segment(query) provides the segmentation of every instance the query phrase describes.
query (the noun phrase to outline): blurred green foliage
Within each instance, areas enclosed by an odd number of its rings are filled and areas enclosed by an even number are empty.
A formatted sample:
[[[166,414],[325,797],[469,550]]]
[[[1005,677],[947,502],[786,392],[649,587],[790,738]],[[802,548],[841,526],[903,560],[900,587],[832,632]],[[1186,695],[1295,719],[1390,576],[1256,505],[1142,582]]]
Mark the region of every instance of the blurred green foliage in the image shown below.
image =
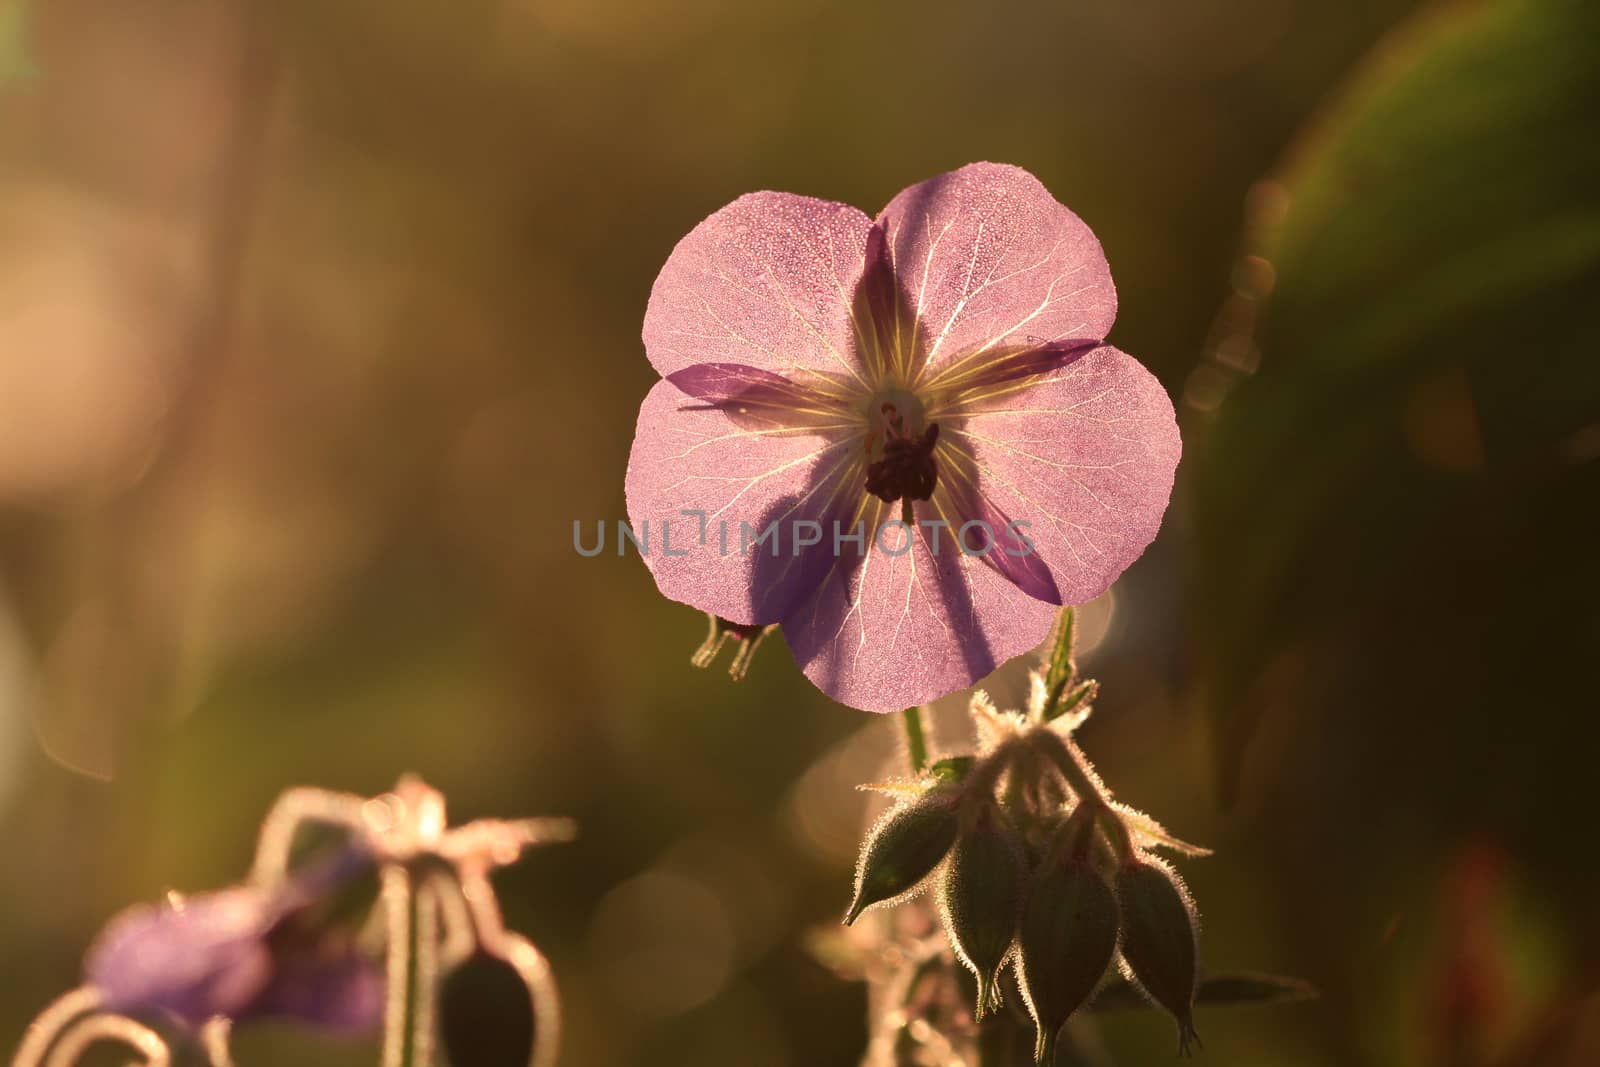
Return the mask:
[[[32,60],[28,4],[25,0],[9,0],[0,7],[0,83],[30,78],[37,73]]]
[[[1580,1000],[1593,985],[1600,930],[1592,905],[1600,888],[1600,866],[1574,855],[1564,813],[1585,809],[1600,739],[1592,674],[1600,627],[1600,327],[1600,7],[1580,0],[1505,0],[1440,8],[1389,40],[1300,138],[1281,177],[1259,186],[1236,291],[1219,316],[1208,363],[1190,385],[1205,411],[1200,461],[1190,470],[1194,529],[1193,634],[1202,651],[1225,791],[1234,796],[1270,772],[1312,851],[1280,884],[1308,893],[1335,868],[1345,891],[1401,914],[1423,902],[1394,887],[1419,865],[1449,864],[1452,851],[1486,848],[1531,884],[1568,943],[1555,980]],[[1458,1062],[1573,1062],[1506,1042],[1511,1004],[1445,1005],[1433,1039],[1408,1048]],[[1450,981],[1510,985],[1511,963],[1497,952],[1435,977],[1439,988],[1387,992],[1393,1005],[1447,997]],[[1299,805],[1316,790],[1342,797],[1339,807]]]
[[[1471,536],[1454,525],[1495,525],[1498,513],[1515,519],[1541,500],[1572,507],[1572,526],[1592,521],[1583,484],[1592,478],[1593,427],[1600,412],[1600,328],[1592,312],[1600,276],[1600,194],[1600,13],[1593,4],[1563,0],[1525,0],[1433,15],[1394,41],[1302,140],[1281,186],[1263,191],[1263,214],[1281,211],[1252,249],[1276,276],[1258,337],[1228,333],[1218,347],[1258,346],[1262,371],[1237,385],[1216,421],[1195,484],[1208,659],[1217,671],[1216,710],[1226,718],[1231,754],[1246,734],[1243,689],[1294,639],[1363,609],[1361,594],[1387,595],[1389,579],[1406,577],[1416,556]],[[1592,573],[1582,554],[1547,552],[1519,562],[1577,590]],[[1578,617],[1545,618],[1547,627],[1585,634],[1594,616],[1584,597],[1569,597]],[[1511,609],[1505,616],[1507,639],[1525,614]]]

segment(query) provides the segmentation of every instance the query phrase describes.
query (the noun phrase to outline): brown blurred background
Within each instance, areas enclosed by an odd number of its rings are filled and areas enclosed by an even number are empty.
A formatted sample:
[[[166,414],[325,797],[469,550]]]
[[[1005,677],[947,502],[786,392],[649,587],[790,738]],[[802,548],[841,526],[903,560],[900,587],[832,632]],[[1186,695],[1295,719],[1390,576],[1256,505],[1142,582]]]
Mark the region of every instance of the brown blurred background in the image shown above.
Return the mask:
[[[742,684],[687,666],[704,621],[660,597],[637,559],[576,557],[571,522],[617,517],[636,408],[654,378],[637,336],[650,283],[677,237],[740,192],[774,187],[878,208],[903,186],[976,159],[1027,166],[1102,237],[1121,295],[1114,342],[1145,360],[1181,402],[1188,452],[1163,538],[1089,614],[1104,698],[1082,741],[1121,796],[1219,853],[1185,868],[1205,914],[1208,963],[1303,976],[1325,993],[1308,1005],[1203,1012],[1206,1060],[1237,1065],[1600,1063],[1600,865],[1594,857],[1596,582],[1600,221],[1595,7],[1572,0],[1459,3],[1415,20],[1407,0],[972,4],[593,0],[0,1],[0,1037],[0,1046],[77,977],[82,949],[121,905],[241,877],[259,818],[281,788],[302,782],[375,794],[409,768],[447,792],[457,816],[565,813],[581,821],[581,842],[537,853],[499,878],[509,918],[551,955],[568,1007],[567,1065],[852,1065],[865,1042],[864,994],[809,959],[803,933],[841,913],[867,801],[855,791],[893,748],[895,724],[834,705],[811,688],[775,639]],[[269,1027],[240,1040],[240,1062],[370,1063],[372,1051]],[[1168,1024],[1140,1013],[1105,1017],[1108,1063],[1166,1062]],[[1019,664],[993,686],[1015,695]]]

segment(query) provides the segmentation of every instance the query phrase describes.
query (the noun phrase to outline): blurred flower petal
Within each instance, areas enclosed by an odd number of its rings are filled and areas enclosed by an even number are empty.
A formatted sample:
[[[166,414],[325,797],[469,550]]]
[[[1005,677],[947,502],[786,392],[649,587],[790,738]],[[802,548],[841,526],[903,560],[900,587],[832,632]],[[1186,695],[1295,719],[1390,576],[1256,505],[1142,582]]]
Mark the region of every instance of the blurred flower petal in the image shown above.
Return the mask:
[[[183,899],[174,897],[157,906],[137,906],[114,918],[88,953],[85,968],[90,983],[98,990],[107,1009],[118,1012],[161,1011],[196,1026],[216,1014],[234,1018],[269,982],[273,964],[263,938],[278,917],[278,906],[264,893],[249,886]]]
[[[352,945],[329,953],[302,956],[292,955],[282,960],[268,983],[245,1010],[246,1016],[264,1018],[287,1018],[341,1032],[364,1033],[376,1029],[382,1020],[385,1003],[385,977],[379,965]]]

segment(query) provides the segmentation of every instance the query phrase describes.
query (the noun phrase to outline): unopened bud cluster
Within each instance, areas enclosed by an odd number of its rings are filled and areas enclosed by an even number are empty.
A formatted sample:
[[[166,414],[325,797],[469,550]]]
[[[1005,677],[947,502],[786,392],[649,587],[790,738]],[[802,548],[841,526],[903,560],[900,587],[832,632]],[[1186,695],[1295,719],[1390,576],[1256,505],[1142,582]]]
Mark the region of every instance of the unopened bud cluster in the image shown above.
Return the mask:
[[[851,924],[869,907],[893,904],[931,885],[954,954],[977,978],[976,1018],[981,1019],[1002,1003],[1001,979],[1009,964],[1037,1029],[1035,1063],[1053,1064],[1059,1030],[1116,969],[1177,1021],[1182,1054],[1197,1041],[1192,1015],[1198,981],[1196,909],[1179,875],[1150,851],[1158,845],[1197,855],[1205,851],[1183,844],[1140,813],[1114,802],[1069,735],[1086,717],[1094,683],[1070,687],[1071,675],[1053,668],[1039,671],[1029,712],[998,712],[982,694],[972,703],[982,742],[980,755],[943,760],[919,781],[882,787],[902,798],[869,832],[858,866],[854,896],[844,920]],[[1059,711],[1062,696],[1077,693],[1069,715]]]

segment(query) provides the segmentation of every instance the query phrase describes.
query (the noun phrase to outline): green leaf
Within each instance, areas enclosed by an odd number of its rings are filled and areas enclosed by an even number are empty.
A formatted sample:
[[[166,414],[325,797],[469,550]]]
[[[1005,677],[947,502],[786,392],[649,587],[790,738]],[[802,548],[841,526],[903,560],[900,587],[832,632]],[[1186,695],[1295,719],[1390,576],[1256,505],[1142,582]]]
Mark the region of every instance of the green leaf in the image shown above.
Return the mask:
[[[1308,983],[1294,978],[1249,972],[1234,972],[1201,976],[1195,999],[1196,1005],[1267,1005],[1297,1002],[1313,999],[1318,995],[1316,989]],[[1117,979],[1106,984],[1098,993],[1089,1008],[1094,1011],[1112,1011],[1152,1007],[1151,1002],[1137,989],[1125,980]]]
[[[1372,635],[1402,606],[1434,602],[1439,592],[1418,578],[1432,567],[1487,578],[1483,564],[1453,531],[1524,529],[1533,514],[1581,517],[1597,450],[1589,441],[1600,405],[1600,317],[1592,313],[1600,272],[1600,6],[1588,0],[1492,0],[1428,12],[1387,42],[1298,142],[1281,174],[1256,190],[1237,290],[1219,317],[1205,391],[1190,397],[1215,420],[1192,433],[1198,638],[1221,743],[1224,788],[1233,785],[1244,745],[1261,711],[1322,699],[1300,659],[1308,651],[1329,674],[1343,670],[1336,651],[1416,656],[1416,649],[1394,647],[1433,636],[1413,629],[1387,645]],[[1546,552],[1515,561],[1559,602],[1563,567],[1568,588],[1593,582],[1595,569]],[[1552,628],[1583,627],[1582,596],[1573,596],[1544,619]],[[1397,657],[1388,676],[1404,676]]]
[[[1047,704],[1044,716],[1044,722],[1051,722],[1075,710],[1085,703],[1092,700],[1098,691],[1098,683],[1093,680],[1088,680],[1074,687]]]
[[[1043,722],[1050,722],[1069,711],[1093,693],[1093,683],[1086,683],[1073,692],[1076,700],[1063,706],[1063,693],[1076,676],[1076,666],[1074,658],[1075,628],[1075,614],[1072,605],[1062,609],[1052,633],[1050,654],[1044,669],[1045,700],[1038,710]]]
[[[1072,606],[1063,608],[1053,633],[1052,649],[1046,675],[1046,686],[1052,696],[1059,694],[1071,679],[1075,670],[1073,651],[1075,635],[1075,615]]]

